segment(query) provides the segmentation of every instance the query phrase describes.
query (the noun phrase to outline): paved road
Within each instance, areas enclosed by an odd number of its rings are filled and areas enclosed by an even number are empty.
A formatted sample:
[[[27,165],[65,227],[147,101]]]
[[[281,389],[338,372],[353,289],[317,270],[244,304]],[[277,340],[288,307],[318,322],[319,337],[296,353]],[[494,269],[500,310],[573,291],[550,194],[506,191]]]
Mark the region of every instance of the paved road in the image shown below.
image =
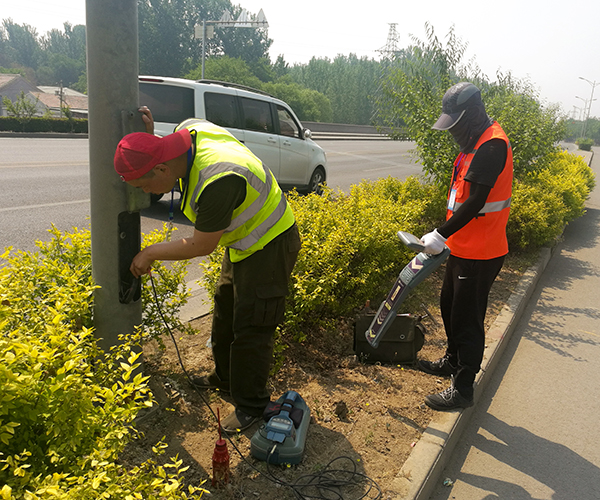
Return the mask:
[[[0,138],[0,242],[0,249],[8,246],[29,251],[35,250],[35,240],[49,240],[47,230],[52,222],[62,231],[69,230],[73,227],[89,227],[89,164],[87,139]],[[414,143],[382,140],[352,141],[323,140],[318,143],[327,151],[329,166],[329,183],[333,188],[348,191],[351,184],[357,183],[364,178],[375,178],[391,175],[401,178],[420,174],[422,168],[410,158],[409,152]],[[168,219],[169,204],[168,195],[160,203],[142,213],[142,232],[147,233],[161,226]],[[182,215],[175,220],[177,226],[183,231],[190,227],[189,223]]]
[[[418,176],[422,174],[422,168],[413,152],[415,143],[406,141],[349,140],[325,140],[317,142],[325,149],[327,154],[329,175],[328,185],[334,189],[339,189],[345,192],[349,191],[351,185],[359,183],[363,179],[373,179],[391,176],[403,179],[409,176]]]
[[[47,241],[51,238],[48,232],[52,222],[61,231],[70,230],[74,227],[88,228],[90,223],[88,139],[22,138],[0,138],[0,187],[0,250],[7,246],[27,251],[36,251],[35,240]],[[419,175],[422,169],[410,153],[414,143],[386,140],[317,140],[328,154],[329,186],[347,192],[351,186],[366,178],[374,179],[391,175],[403,179],[411,175]],[[198,258],[191,261],[188,267],[188,286],[193,292],[192,298],[182,313],[185,320],[196,317],[207,310],[204,290],[200,289],[196,282],[201,275]],[[146,234],[161,227],[168,219],[170,196],[166,195],[161,201],[150,208],[142,211],[141,230]],[[182,237],[191,233],[192,227],[189,221],[176,209],[175,225],[179,230],[174,237]]]
[[[600,427],[597,422],[600,409],[600,305],[598,297],[600,286],[600,192],[597,188],[587,202],[588,212],[566,228],[563,241],[558,245],[528,305],[487,388],[479,398],[473,417],[450,458],[442,476],[455,482],[451,488],[440,484],[430,498],[434,500],[479,500],[495,498],[513,500],[600,500]],[[600,180],[600,148],[594,148],[596,156],[592,166]]]

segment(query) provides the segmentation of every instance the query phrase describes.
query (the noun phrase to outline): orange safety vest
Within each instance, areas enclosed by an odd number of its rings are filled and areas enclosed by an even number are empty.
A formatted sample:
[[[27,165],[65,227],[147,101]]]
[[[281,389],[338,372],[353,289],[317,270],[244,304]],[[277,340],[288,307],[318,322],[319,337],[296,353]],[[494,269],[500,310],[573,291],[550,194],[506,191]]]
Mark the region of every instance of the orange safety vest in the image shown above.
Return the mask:
[[[509,215],[512,192],[513,166],[513,158],[511,145],[505,133],[498,123],[494,122],[481,136],[472,151],[468,154],[460,153],[454,163],[454,173],[448,197],[447,220],[451,217],[456,210],[467,200],[470,192],[470,183],[464,179],[479,147],[484,143],[492,139],[503,139],[507,145],[507,156],[505,165],[489,194],[485,204],[477,216],[462,228],[448,238],[446,244],[451,250],[452,255],[460,258],[480,260],[486,260],[500,257],[508,253],[508,244],[506,234],[506,227]]]

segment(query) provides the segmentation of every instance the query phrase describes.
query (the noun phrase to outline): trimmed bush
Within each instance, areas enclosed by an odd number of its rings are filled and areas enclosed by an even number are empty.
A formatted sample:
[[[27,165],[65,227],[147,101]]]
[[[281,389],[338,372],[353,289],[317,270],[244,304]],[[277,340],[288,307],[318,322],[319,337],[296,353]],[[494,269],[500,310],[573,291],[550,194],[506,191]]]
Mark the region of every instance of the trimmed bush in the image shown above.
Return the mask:
[[[511,212],[507,228],[510,247],[523,249],[552,244],[562,232],[566,224],[583,215],[587,198],[595,186],[594,173],[580,156],[563,152],[550,155],[546,158],[546,167],[528,175],[520,182],[514,182]]]
[[[594,140],[589,138],[580,138],[576,140],[576,144],[577,144],[580,150],[589,151],[591,151],[591,149],[594,144]]]
[[[0,117],[0,131],[33,132],[31,133],[45,132],[68,133],[88,133],[88,119],[61,118],[51,118],[35,117],[27,118],[5,117]]]
[[[379,302],[388,292],[389,286],[403,266],[414,257],[414,252],[403,246],[396,235],[400,229],[420,236],[440,224],[445,214],[445,195],[437,187],[421,183],[417,178],[410,178],[404,181],[389,177],[374,182],[364,181],[352,187],[351,192],[346,194],[326,189],[322,196],[311,194],[305,197],[293,192],[289,197],[297,222],[303,243],[291,280],[291,289],[286,308],[286,317],[283,329],[290,340],[301,342],[306,339],[307,332],[330,327],[341,317],[350,317],[369,300]],[[212,297],[220,270],[221,253],[214,253],[203,263],[204,271],[203,282]]]
[[[44,499],[95,500],[101,498],[138,499],[176,499],[201,498],[203,490],[199,488],[184,488],[181,476],[185,469],[177,458],[162,467],[153,459],[131,468],[119,464],[118,459],[126,444],[137,436],[133,421],[140,410],[152,405],[152,395],[147,385],[147,378],[138,373],[141,331],[122,337],[121,344],[104,353],[98,347],[92,328],[92,296],[95,286],[91,279],[90,232],[77,230],[63,234],[53,228],[53,239],[47,243],[38,242],[40,251],[35,253],[6,251],[1,257],[6,265],[0,268],[0,482],[0,498],[24,500]],[[184,274],[174,271],[169,280],[167,270],[158,266],[166,283],[175,288],[158,297],[164,309],[177,316],[183,295],[180,290]],[[154,448],[157,455],[164,453],[165,444],[160,443]],[[146,308],[155,301],[146,299]]]

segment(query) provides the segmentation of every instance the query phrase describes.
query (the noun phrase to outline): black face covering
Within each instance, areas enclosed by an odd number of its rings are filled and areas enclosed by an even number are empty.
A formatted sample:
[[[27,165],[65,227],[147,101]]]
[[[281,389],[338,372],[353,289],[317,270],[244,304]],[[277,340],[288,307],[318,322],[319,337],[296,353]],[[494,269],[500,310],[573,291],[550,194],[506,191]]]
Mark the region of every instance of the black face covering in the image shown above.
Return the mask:
[[[460,147],[461,152],[468,153],[472,150],[480,136],[487,128],[493,124],[493,120],[488,116],[483,105],[476,105],[468,107],[464,114],[453,127],[448,130]]]

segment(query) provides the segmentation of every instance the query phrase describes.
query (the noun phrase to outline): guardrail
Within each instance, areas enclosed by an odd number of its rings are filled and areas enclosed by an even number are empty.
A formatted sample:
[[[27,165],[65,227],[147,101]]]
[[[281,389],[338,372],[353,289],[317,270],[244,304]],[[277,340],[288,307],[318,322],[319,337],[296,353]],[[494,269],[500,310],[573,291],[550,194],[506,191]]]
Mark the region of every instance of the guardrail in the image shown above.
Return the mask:
[[[345,139],[349,140],[358,139],[362,140],[367,139],[383,140],[390,139],[388,133],[390,129],[385,129],[382,133],[373,126],[365,125],[344,124],[334,123],[308,122],[303,122],[304,127],[310,129],[313,139],[334,139],[341,140]]]
[[[321,139],[336,140],[389,140],[389,129],[377,130],[374,126],[364,125],[311,122],[303,122],[304,127],[310,129],[313,139],[317,140]],[[66,133],[38,132],[0,132],[0,137],[11,137],[62,138],[87,138],[89,134],[83,133],[72,134]]]

